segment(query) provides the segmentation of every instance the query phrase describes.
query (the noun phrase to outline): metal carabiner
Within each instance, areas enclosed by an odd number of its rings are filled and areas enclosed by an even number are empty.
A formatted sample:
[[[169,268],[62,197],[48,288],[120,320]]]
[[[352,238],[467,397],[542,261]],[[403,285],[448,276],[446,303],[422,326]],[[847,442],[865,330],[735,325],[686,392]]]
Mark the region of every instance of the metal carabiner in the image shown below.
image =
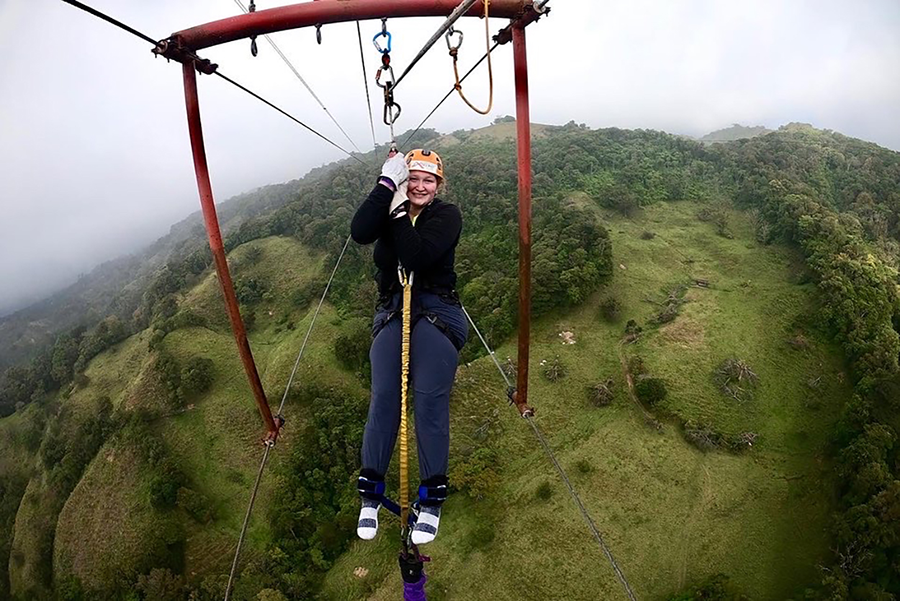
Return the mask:
[[[451,54],[454,54],[461,46],[463,42],[463,32],[459,30],[456,30],[451,26],[447,32],[445,37],[448,48]],[[452,43],[452,36],[457,34],[459,35],[459,40],[455,47]]]
[[[373,43],[378,51],[382,54],[387,54],[391,52],[391,47],[392,35],[388,31],[384,31],[377,34],[373,37]],[[387,45],[384,50],[379,43],[379,38],[387,37]]]
[[[377,71],[375,80],[377,85],[382,88],[386,89],[394,85],[395,79],[393,69],[390,65],[386,67],[382,66]],[[381,82],[381,76],[382,72],[387,72],[389,75],[389,79],[384,83]]]
[[[385,125],[392,126],[400,116],[402,110],[400,105],[396,103],[392,103],[390,104],[385,104],[384,109],[384,113],[383,120]],[[392,109],[395,107],[396,108],[396,112]]]

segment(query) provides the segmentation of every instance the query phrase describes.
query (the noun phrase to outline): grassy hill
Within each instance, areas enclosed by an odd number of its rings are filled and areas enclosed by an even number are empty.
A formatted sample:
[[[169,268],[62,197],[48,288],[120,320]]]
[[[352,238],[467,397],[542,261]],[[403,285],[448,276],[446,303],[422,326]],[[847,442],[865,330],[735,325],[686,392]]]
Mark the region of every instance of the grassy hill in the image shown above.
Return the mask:
[[[859,380],[836,337],[821,264],[808,262],[813,244],[769,221],[754,195],[774,174],[740,162],[781,151],[800,162],[778,160],[780,176],[819,185],[853,232],[878,232],[878,207],[888,207],[892,187],[856,178],[839,160],[862,162],[849,139],[800,128],[712,149],[656,132],[594,131],[571,124],[541,127],[536,142],[535,301],[539,316],[533,325],[531,398],[537,421],[640,599],[663,599],[721,573],[735,590],[753,599],[797,598],[822,578],[817,566],[830,562],[841,456],[834,448]],[[33,394],[33,401],[0,422],[0,549],[10,558],[0,597],[119,598],[219,599],[260,459],[262,428],[225,319],[216,276],[207,265],[178,277],[181,255],[162,268],[143,299],[138,331],[93,357],[69,384]],[[355,499],[352,477],[367,393],[364,358],[373,291],[368,252],[351,246],[286,399],[287,426],[272,457],[251,523],[235,599],[255,599],[264,590],[329,599],[394,599],[399,591],[397,521],[386,516],[380,537],[370,544],[352,539]],[[465,351],[452,398],[451,496],[428,569],[430,599],[623,599],[620,586],[530,429],[506,403],[502,379],[472,339]],[[355,165],[315,174],[293,200],[262,199],[263,211],[247,199],[232,217],[229,259],[269,404],[277,408],[322,288],[346,234],[346,223],[371,175]],[[457,264],[463,300],[502,358],[515,356],[512,317],[515,307],[514,153],[507,141],[515,125],[505,121],[483,131],[459,132],[434,142],[459,175],[447,190],[467,218]],[[757,378],[737,395],[727,395],[716,375],[729,360],[740,360]],[[875,235],[860,242],[873,269],[892,246]],[[836,169],[826,170],[804,144],[851,145],[825,155]],[[589,399],[593,387],[611,381],[612,401],[601,406]],[[209,378],[204,387],[191,388],[189,368],[200,360]],[[846,197],[856,184],[873,190],[875,205]],[[883,154],[863,176],[894,168],[893,156]],[[647,397],[647,382],[662,380],[667,394]]]
[[[554,383],[535,373],[531,397],[541,426],[640,599],[657,599],[721,571],[752,599],[782,599],[797,594],[817,577],[815,563],[826,555],[830,484],[825,449],[829,429],[848,390],[839,353],[819,332],[806,326],[816,304],[813,286],[795,284],[798,256],[786,247],[761,247],[753,241],[746,215],[731,216],[735,239],[725,239],[695,216],[702,207],[688,202],[653,206],[633,220],[609,216],[617,269],[612,284],[576,310],[535,323],[532,352],[535,366],[559,356],[569,375]],[[475,500],[457,494],[448,505],[437,542],[430,546],[429,589],[436,599],[568,599],[625,598],[615,576],[527,425],[504,403],[502,380],[485,359],[462,369],[451,406],[454,457],[486,444],[497,450],[500,480],[487,499]],[[401,585],[395,564],[397,520],[390,520],[376,543],[356,542],[330,573],[325,587],[326,599],[394,599]],[[644,412],[628,395],[621,357],[643,356],[651,374],[667,378],[669,397],[654,413],[663,423],[660,431],[646,422]],[[692,287],[681,314],[672,322],[650,330],[634,344],[621,345],[625,318],[647,324],[659,309],[644,299],[700,276],[710,281],[710,289]],[[712,371],[731,354],[745,358],[760,374],[760,389],[754,400],[740,405],[714,388]],[[701,452],[684,438],[681,422],[699,420],[725,435],[753,429],[760,436],[744,453]],[[612,406],[599,408],[587,402],[587,388],[605,378],[613,378],[616,395]],[[610,324],[599,319],[599,305],[610,294],[622,301],[622,322]],[[810,345],[799,352],[786,343],[801,327]],[[823,391],[809,391],[807,381],[814,373],[823,375]],[[496,350],[500,358],[515,354],[512,341]],[[573,332],[575,344],[562,344],[560,332]],[[475,434],[489,422],[487,443]],[[651,241],[640,238],[647,230],[657,234]],[[549,499],[538,490],[549,482]],[[365,577],[356,576],[359,566],[368,571]]]

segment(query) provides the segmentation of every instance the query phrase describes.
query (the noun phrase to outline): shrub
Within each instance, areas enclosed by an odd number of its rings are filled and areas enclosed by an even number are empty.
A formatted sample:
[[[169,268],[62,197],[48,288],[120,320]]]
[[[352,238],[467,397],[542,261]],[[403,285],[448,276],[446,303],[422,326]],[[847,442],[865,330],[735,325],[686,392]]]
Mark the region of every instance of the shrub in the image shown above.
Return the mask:
[[[545,501],[549,500],[553,494],[553,489],[549,481],[544,480],[541,484],[539,484],[535,491],[535,497],[540,500]]]
[[[635,320],[631,319],[626,323],[625,332],[626,340],[631,341],[636,340],[642,331],[641,325],[640,327]]]
[[[567,369],[558,355],[550,360],[542,360],[540,364],[542,375],[549,381],[554,383],[565,377],[567,373]]]
[[[707,425],[691,421],[684,423],[684,436],[687,441],[703,451],[707,451],[719,448],[722,445],[723,439],[722,435]]]
[[[213,370],[214,366],[212,360],[204,357],[191,357],[181,372],[180,377],[182,393],[187,397],[189,397],[200,394],[208,390],[212,383],[214,378]]]
[[[668,596],[666,601],[747,601],[748,597],[734,591],[730,585],[728,576],[720,573],[709,577],[700,583],[689,586],[683,592]]]
[[[639,237],[643,240],[650,240],[654,239],[656,235],[654,232],[648,231],[644,231]]]
[[[639,399],[648,406],[653,406],[664,400],[667,395],[667,388],[664,380],[660,378],[646,377],[639,377],[635,385],[635,391]]]
[[[179,490],[183,479],[180,473],[171,465],[163,464],[155,472],[151,478],[148,487],[148,499],[151,505],[157,509],[166,509],[174,507],[177,503]]]
[[[744,361],[739,359],[729,358],[721,364],[714,374],[714,380],[723,393],[740,402],[753,398],[753,389],[758,385],[758,377]]]
[[[614,382],[612,378],[609,378],[604,381],[598,383],[588,389],[588,399],[590,403],[596,406],[607,406],[613,401],[613,388]]]
[[[580,459],[575,463],[575,467],[578,472],[582,474],[587,474],[593,472],[593,467],[590,462],[585,459]]]
[[[603,300],[600,305],[600,316],[606,321],[612,323],[616,322],[620,318],[621,310],[621,303],[614,297],[610,296]]]
[[[187,512],[193,518],[199,523],[204,524],[211,522],[214,518],[210,500],[202,493],[186,487],[180,487],[177,492],[176,504]]]

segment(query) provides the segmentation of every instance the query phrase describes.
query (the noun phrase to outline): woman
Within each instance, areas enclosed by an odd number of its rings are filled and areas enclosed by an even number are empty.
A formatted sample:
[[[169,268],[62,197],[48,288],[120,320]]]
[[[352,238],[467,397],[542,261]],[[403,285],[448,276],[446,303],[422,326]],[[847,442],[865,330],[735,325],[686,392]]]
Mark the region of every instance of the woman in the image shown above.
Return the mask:
[[[417,149],[404,156],[397,153],[385,162],[378,183],[353,217],[350,234],[359,244],[375,244],[374,253],[380,297],[373,325],[373,341],[370,351],[372,370],[372,395],[363,441],[359,488],[362,504],[357,534],[368,541],[377,534],[380,501],[399,426],[401,386],[402,290],[398,276],[398,265],[414,273],[410,352],[410,379],[414,404],[421,486],[419,490],[420,513],[411,538],[416,545],[432,541],[437,533],[442,503],[446,497],[449,444],[449,397],[456,370],[458,355],[468,336],[468,326],[455,289],[454,257],[462,226],[460,209],[435,197],[444,177],[441,158],[433,151]]]

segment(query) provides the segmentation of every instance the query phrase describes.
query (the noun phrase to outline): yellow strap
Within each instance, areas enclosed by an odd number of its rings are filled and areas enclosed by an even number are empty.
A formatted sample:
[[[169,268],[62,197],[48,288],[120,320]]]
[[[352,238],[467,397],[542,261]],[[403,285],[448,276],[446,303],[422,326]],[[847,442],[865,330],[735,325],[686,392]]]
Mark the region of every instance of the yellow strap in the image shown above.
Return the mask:
[[[403,306],[401,360],[401,403],[399,457],[400,471],[400,488],[399,501],[401,512],[401,534],[405,533],[408,526],[409,503],[408,462],[408,428],[407,419],[408,397],[408,383],[410,356],[412,277],[412,274],[406,275],[401,270],[401,283],[403,287]]]
[[[489,79],[489,95],[488,106],[483,110],[476,107],[467,99],[463,92],[458,70],[458,62],[457,49],[451,51],[450,53],[453,58],[453,64],[455,79],[456,79],[455,88],[464,102],[473,110],[479,114],[486,115],[491,111],[493,102],[493,85],[491,56],[489,22],[489,10],[490,0],[484,0],[485,14],[484,13],[485,25],[485,32],[487,51],[487,56]]]

